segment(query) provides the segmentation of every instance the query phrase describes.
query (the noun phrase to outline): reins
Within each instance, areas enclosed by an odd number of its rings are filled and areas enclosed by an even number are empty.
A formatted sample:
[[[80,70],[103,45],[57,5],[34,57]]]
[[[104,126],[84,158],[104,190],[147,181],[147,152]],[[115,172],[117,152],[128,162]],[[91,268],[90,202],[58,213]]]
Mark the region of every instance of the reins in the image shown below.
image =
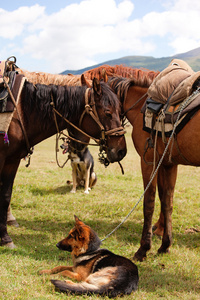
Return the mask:
[[[142,97],[137,100],[133,105],[130,105],[132,106],[128,108],[122,115],[122,117],[126,116],[127,112],[128,112],[138,104],[142,99],[148,95],[146,92]]]
[[[182,106],[177,117],[174,127],[170,136],[167,144],[165,148],[162,156],[156,168],[152,174],[150,178],[150,180],[145,189],[143,193],[139,199],[131,210],[122,221],[122,222],[118,224],[115,228],[102,239],[101,238],[101,242],[102,242],[112,235],[118,228],[122,226],[136,208],[141,201],[145,194],[149,188],[157,173],[159,168],[161,165],[166,154],[170,144],[173,137],[180,118],[182,112],[187,105],[191,98],[191,97],[200,92],[200,88],[199,88],[191,94],[182,104]]]

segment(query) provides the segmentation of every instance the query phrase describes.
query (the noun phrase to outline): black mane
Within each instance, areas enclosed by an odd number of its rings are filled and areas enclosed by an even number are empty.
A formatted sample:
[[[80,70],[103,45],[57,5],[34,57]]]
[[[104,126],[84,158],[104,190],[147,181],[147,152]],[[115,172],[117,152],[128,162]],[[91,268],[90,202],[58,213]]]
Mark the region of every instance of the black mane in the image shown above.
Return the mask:
[[[130,87],[135,85],[135,81],[134,79],[119,77],[110,77],[108,83],[109,85],[112,89],[117,95],[120,100],[120,101],[122,105],[124,101],[126,98],[127,92]]]
[[[66,86],[48,85],[38,84],[34,85],[31,83],[26,81],[22,93],[22,108],[25,118],[28,119],[30,114],[34,113],[41,123],[46,127],[53,116],[51,102],[53,101],[56,109],[63,116],[70,121],[75,123],[79,120],[84,109],[85,104],[83,100],[85,96],[86,86]],[[111,106],[119,109],[120,102],[109,86],[103,82],[101,82],[102,95],[101,103],[104,107]]]
[[[26,82],[22,92],[22,105],[23,111],[27,118],[31,113],[35,112],[38,119],[43,123],[48,123],[53,116],[52,111],[52,107],[51,103],[53,102],[57,111],[58,110],[65,118],[72,121],[80,117],[81,111],[83,111],[84,104],[83,99],[86,91],[86,87],[80,86],[73,87],[69,86],[46,85],[40,84],[33,85],[32,83]]]
[[[117,96],[115,94],[113,97],[113,89],[111,89],[111,87],[107,84],[102,81],[101,82],[101,86],[102,92],[104,97],[102,97],[102,105],[105,107],[109,106],[109,105],[116,108],[118,110],[120,107],[120,102]]]

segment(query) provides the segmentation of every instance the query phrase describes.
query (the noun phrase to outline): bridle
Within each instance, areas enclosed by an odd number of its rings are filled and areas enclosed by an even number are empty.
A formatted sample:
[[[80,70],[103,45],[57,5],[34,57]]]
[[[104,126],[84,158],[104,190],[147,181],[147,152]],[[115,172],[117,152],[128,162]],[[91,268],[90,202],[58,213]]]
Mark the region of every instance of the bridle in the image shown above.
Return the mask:
[[[125,134],[125,129],[121,126],[110,130],[106,130],[99,118],[96,108],[96,104],[94,98],[94,92],[93,88],[87,88],[85,92],[85,108],[80,118],[79,125],[79,127],[78,127],[60,114],[56,109],[54,103],[53,98],[52,96],[52,100],[51,104],[53,108],[54,116],[54,118],[58,133],[60,132],[57,121],[56,116],[57,115],[61,117],[61,118],[71,126],[84,135],[89,138],[94,140],[95,141],[97,146],[100,146],[100,151],[102,151],[106,149],[107,145],[107,137],[110,136],[121,136]],[[96,123],[99,127],[101,131],[101,134],[99,139],[96,138],[89,135],[85,132],[80,129],[81,125],[86,114],[91,116],[91,117]],[[79,143],[83,143],[82,141],[74,139]],[[69,138],[71,138],[70,135]]]
[[[85,109],[82,114],[79,123],[80,128],[85,114],[89,114],[99,127],[101,131],[101,138],[99,139],[94,139],[96,140],[98,145],[101,146],[106,146],[106,140],[108,136],[121,136],[125,134],[125,131],[123,127],[122,126],[109,130],[105,130],[105,129],[100,120],[96,109],[96,104],[94,98],[94,92],[93,88],[87,88],[85,94]]]

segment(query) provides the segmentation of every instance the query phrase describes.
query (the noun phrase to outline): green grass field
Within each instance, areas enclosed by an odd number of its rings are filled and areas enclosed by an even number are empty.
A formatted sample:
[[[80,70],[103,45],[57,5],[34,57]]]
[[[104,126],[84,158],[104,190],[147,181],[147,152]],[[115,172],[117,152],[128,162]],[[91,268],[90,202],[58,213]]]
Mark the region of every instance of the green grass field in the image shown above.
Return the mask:
[[[127,156],[121,161],[126,174],[121,175],[121,169],[117,163],[111,165],[106,168],[98,162],[98,147],[89,147],[95,161],[95,168],[98,178],[97,184],[89,195],[85,195],[83,189],[79,189],[75,195],[70,193],[71,187],[67,186],[66,180],[71,180],[71,167],[69,161],[63,169],[58,168],[55,159],[55,136],[36,146],[29,169],[25,167],[26,162],[22,161],[15,182],[12,199],[12,210],[20,225],[20,228],[8,227],[9,232],[17,248],[13,250],[5,248],[0,248],[0,299],[13,300],[38,299],[42,300],[49,299],[102,299],[102,297],[94,296],[70,296],[56,292],[50,281],[51,276],[38,275],[39,270],[65,264],[72,265],[70,253],[57,250],[56,243],[66,236],[69,230],[74,226],[74,213],[98,233],[99,237],[103,238],[121,222],[138,200],[143,192],[143,187],[140,166],[140,160],[132,144],[129,127],[126,135],[128,150]],[[140,279],[138,291],[121,299],[181,299],[185,300],[200,299],[200,231],[200,197],[199,184],[200,172],[198,168],[180,166],[174,200],[173,223],[173,244],[169,255],[157,255],[157,251],[162,241],[154,235],[152,247],[145,262],[137,262]],[[103,242],[102,247],[107,248],[117,254],[132,258],[139,247],[143,222],[142,201],[129,218],[113,235]],[[153,222],[157,221],[160,205],[157,197]],[[66,157],[59,151],[59,161],[62,163]]]

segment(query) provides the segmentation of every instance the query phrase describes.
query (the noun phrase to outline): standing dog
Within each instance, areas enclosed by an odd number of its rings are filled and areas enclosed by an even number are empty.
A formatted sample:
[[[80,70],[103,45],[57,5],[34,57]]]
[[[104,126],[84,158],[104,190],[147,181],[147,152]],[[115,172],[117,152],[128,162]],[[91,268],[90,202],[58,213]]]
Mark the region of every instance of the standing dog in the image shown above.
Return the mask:
[[[70,231],[68,236],[56,245],[59,249],[71,252],[74,265],[72,267],[62,266],[56,267],[50,270],[44,270],[39,273],[42,274],[59,274],[70,278],[80,282],[81,283],[76,283],[70,280],[63,281],[59,280],[50,280],[60,292],[68,292],[78,294],[90,294],[92,293],[112,297],[116,297],[117,295],[130,294],[132,291],[137,289],[139,279],[137,266],[128,259],[124,257],[116,255],[108,250],[99,248],[101,243],[100,239],[94,231],[90,227],[86,225],[75,216],[75,227]]]
[[[66,138],[61,138],[63,139],[63,143],[61,146],[62,150],[63,148],[63,153],[69,153],[69,159],[71,160],[72,172],[73,187],[71,191],[71,193],[75,193],[76,191],[77,186],[84,186],[85,188],[84,194],[89,194],[89,192],[94,185],[95,185],[97,181],[97,177],[94,171],[94,161],[92,156],[87,146],[83,146],[79,143],[72,140],[70,142],[70,140]]]

